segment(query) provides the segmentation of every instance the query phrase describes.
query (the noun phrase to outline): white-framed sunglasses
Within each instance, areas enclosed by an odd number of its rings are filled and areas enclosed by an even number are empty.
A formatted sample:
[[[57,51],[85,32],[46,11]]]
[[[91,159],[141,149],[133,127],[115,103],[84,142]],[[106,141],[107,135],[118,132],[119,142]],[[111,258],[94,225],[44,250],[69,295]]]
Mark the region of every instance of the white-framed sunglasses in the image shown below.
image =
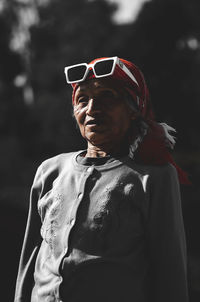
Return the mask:
[[[121,60],[116,56],[114,57],[104,58],[97,61],[92,64],[82,63],[65,67],[64,70],[65,76],[66,74],[66,79],[67,83],[71,84],[81,82],[85,80],[91,68],[96,78],[99,78],[109,76],[113,74],[116,67],[117,66],[126,73],[133,82],[138,86],[140,86],[139,85],[136,79],[133,75]]]

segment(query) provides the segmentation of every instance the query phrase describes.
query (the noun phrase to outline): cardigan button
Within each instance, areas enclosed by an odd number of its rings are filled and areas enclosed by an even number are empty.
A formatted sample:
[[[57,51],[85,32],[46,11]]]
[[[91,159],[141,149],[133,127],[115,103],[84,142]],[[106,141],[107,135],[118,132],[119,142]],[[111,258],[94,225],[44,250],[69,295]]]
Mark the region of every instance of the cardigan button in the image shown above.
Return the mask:
[[[70,221],[70,224],[72,227],[75,223],[75,219],[73,217]]]
[[[87,168],[87,171],[88,173],[92,173],[94,169],[94,167],[90,166],[92,167]]]
[[[83,193],[79,193],[78,195],[78,199],[81,200],[83,196]]]

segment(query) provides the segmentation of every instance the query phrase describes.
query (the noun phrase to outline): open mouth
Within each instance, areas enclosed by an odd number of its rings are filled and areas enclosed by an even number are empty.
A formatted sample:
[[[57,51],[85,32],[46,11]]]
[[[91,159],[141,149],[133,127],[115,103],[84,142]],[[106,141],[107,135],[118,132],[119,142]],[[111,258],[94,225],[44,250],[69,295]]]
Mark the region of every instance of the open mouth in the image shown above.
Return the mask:
[[[100,125],[101,124],[99,120],[95,119],[93,119],[88,121],[87,120],[86,125]]]

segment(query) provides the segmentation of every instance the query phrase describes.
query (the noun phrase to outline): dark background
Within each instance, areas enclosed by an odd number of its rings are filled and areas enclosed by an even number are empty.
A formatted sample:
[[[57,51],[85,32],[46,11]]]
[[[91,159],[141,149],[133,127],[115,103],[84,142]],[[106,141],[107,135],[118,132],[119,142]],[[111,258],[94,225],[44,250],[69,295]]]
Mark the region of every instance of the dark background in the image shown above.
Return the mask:
[[[200,301],[200,242],[199,237],[200,218],[199,187],[200,169],[199,136],[200,100],[200,0],[153,0],[144,4],[136,20],[124,25],[114,23],[112,17],[117,7],[102,0],[91,1],[83,0],[64,1],[60,0],[50,0],[41,5],[39,0],[26,1],[2,0],[0,4],[0,162],[0,190],[1,256],[1,301],[13,301],[14,289],[19,258],[26,221],[30,188],[37,166],[45,159],[59,153],[73,151],[83,148],[84,144],[71,117],[71,87],[66,85],[63,70],[66,65],[89,61],[96,57],[109,56],[118,56],[132,61],[142,69],[151,93],[152,100],[158,121],[165,121],[177,129],[177,144],[173,154],[178,164],[188,172],[192,185],[181,187],[184,218],[188,249],[188,274],[190,290],[190,298],[192,302]]]

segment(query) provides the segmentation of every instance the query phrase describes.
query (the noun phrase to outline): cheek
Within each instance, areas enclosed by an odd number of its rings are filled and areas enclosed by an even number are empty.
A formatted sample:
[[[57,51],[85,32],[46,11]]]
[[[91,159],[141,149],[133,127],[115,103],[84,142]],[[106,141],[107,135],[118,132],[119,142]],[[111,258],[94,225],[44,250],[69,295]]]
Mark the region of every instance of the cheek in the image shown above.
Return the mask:
[[[130,127],[130,124],[125,121],[122,121],[122,119],[120,124],[119,126],[119,122],[115,124],[112,128],[113,134],[114,134],[120,138],[126,135],[126,132],[127,134]]]
[[[80,131],[83,136],[84,133],[84,128],[85,114],[84,110],[80,109],[81,108],[74,107],[74,117],[76,121]]]
[[[130,127],[131,123],[131,118],[128,112],[122,110],[122,111],[113,112],[112,117],[110,115],[110,121],[114,128],[116,132],[122,133],[127,132]]]
[[[78,124],[78,125],[84,123],[85,118],[85,114],[84,109],[79,108],[78,106],[74,106],[74,116]]]

